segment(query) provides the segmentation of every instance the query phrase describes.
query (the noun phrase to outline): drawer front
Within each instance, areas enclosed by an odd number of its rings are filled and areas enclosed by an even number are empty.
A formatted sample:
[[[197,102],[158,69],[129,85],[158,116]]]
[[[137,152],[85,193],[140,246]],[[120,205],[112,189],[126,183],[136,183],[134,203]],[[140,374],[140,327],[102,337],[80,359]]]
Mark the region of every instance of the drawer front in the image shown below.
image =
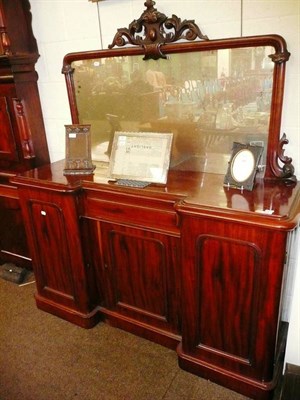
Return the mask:
[[[101,219],[107,221],[122,223],[129,225],[133,225],[179,235],[179,223],[177,214],[174,207],[175,200],[143,197],[138,195],[134,196],[131,194],[122,193],[122,194],[117,193],[86,191],[84,203],[84,217]]]

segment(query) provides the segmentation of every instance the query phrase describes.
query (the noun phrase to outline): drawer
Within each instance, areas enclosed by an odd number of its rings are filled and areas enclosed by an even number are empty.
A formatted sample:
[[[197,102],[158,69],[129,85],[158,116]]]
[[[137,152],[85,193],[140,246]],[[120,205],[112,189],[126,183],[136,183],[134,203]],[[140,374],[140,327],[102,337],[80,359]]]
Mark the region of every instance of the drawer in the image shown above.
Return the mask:
[[[90,218],[95,218],[107,221],[121,223],[128,225],[132,225],[162,231],[179,235],[179,224],[178,215],[175,210],[174,206],[178,199],[173,197],[160,195],[155,198],[151,192],[151,195],[119,191],[113,191],[105,189],[94,189],[96,190],[84,189],[83,212],[84,216]]]

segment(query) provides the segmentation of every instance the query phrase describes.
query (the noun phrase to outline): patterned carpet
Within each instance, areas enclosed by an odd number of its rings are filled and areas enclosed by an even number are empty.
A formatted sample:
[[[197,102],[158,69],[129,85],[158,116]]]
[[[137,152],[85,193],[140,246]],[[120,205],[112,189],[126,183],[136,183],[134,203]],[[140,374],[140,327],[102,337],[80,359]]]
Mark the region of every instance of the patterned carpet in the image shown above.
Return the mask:
[[[178,366],[176,352],[102,323],[90,330],[85,330],[37,309],[34,300],[35,283],[19,286],[11,282],[0,279],[0,400],[204,400],[243,400],[245,397],[181,370]]]

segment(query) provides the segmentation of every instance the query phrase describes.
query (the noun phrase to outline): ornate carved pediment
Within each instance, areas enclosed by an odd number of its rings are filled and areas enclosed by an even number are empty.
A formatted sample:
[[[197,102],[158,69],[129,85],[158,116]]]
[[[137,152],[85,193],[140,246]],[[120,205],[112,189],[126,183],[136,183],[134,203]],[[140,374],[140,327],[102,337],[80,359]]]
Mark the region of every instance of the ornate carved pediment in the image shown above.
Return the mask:
[[[156,1],[148,0],[144,3],[146,9],[138,20],[134,20],[129,26],[129,28],[119,28],[109,48],[113,48],[115,46],[121,47],[130,44],[128,45],[142,46],[145,50],[145,59],[153,59],[166,58],[166,55],[162,52],[161,47],[162,45],[184,39],[190,41],[199,38],[203,40],[208,40],[207,36],[203,35],[199,27],[195,24],[194,20],[182,20],[175,15],[169,18],[164,14],[158,11],[154,6]]]

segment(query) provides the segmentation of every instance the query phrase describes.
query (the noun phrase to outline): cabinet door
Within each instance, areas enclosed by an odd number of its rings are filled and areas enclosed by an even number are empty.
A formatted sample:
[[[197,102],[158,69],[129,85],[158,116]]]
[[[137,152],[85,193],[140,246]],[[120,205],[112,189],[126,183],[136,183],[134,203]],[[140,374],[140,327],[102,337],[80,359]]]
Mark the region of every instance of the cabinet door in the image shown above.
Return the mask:
[[[20,189],[20,198],[27,231],[27,235],[32,257],[38,292],[36,296],[37,303],[40,308],[53,313],[84,327],[91,327],[96,321],[92,312],[96,313],[95,303],[92,297],[94,292],[89,292],[89,280],[87,276],[89,272],[84,263],[80,239],[79,220],[77,213],[77,202],[76,193],[65,194],[61,193],[55,194],[40,190]]]
[[[0,128],[0,156],[2,160],[18,161],[18,157],[12,122],[12,118],[11,117],[13,108],[12,107],[11,100],[8,96],[9,93],[4,93],[7,95],[3,95],[3,91],[1,90],[0,101],[0,119],[1,123]],[[1,89],[1,84],[0,88]]]
[[[28,169],[32,168],[35,157],[35,154],[31,132],[27,117],[27,109],[24,101],[16,97],[16,89],[13,83],[2,83],[0,86],[0,115],[1,119],[0,134],[0,162],[5,168],[17,166],[17,163],[22,163],[24,168]],[[33,102],[28,103],[33,107]]]
[[[63,210],[55,204],[33,201],[31,203],[32,229],[34,233],[34,240],[37,258],[35,265],[38,278],[39,294],[52,300],[69,307],[75,307],[76,303],[76,292],[72,275],[72,267],[73,263],[71,257],[73,250],[70,246],[65,218]]]
[[[219,375],[226,379],[233,374],[267,382],[272,380],[279,320],[281,291],[285,252],[286,233],[270,229],[258,228],[232,222],[221,222],[203,219],[183,217],[183,305],[184,303],[182,356],[183,360],[189,355],[199,361],[199,366],[205,371],[219,370]]]
[[[178,265],[179,253],[178,238],[160,233],[114,224],[90,220],[89,223],[98,238],[98,248],[99,254],[96,267],[99,280],[99,289],[102,299],[102,310],[105,312],[109,310],[120,320],[128,318],[135,324],[147,324],[162,330],[177,334],[180,330],[179,308],[180,282],[178,274]]]

